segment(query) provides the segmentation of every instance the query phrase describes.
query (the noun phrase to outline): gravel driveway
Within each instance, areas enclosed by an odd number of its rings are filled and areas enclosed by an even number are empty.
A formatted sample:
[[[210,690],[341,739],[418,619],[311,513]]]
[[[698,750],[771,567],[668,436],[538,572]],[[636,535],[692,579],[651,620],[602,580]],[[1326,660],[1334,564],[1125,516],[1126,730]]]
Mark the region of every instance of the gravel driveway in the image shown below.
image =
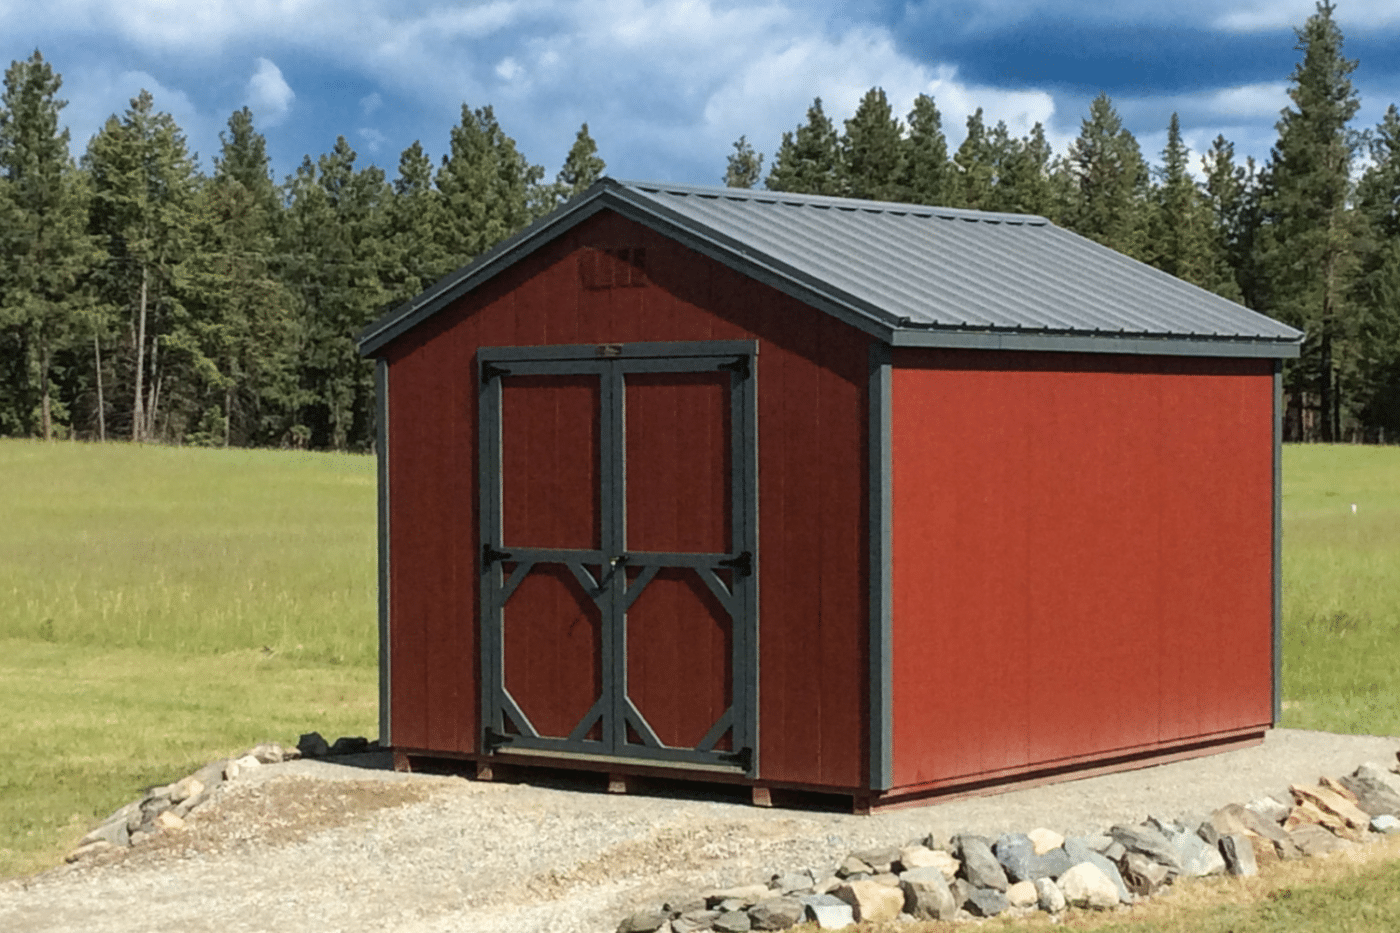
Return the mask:
[[[657,906],[669,894],[695,894],[705,887],[760,881],[777,872],[808,868],[829,871],[849,849],[969,831],[991,835],[1041,826],[1079,834],[1152,815],[1174,816],[1283,792],[1287,784],[1348,773],[1367,760],[1392,768],[1400,739],[1275,729],[1259,747],[1118,774],[862,817],[836,813],[759,808],[724,801],[637,795],[621,796],[535,784],[488,783],[303,761],[265,767],[235,782],[181,831],[167,833],[137,848],[0,885],[0,931],[84,931],[88,933],[286,931],[479,931],[483,933],[610,931],[631,911]]]

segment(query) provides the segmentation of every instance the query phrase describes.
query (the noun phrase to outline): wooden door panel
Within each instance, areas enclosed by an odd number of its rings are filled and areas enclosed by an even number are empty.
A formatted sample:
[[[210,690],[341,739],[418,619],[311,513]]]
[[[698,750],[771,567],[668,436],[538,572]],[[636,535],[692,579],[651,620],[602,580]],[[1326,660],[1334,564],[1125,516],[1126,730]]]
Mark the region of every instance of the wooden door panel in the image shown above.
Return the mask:
[[[502,378],[502,417],[501,461],[503,542],[508,546],[563,549],[598,549],[601,539],[600,491],[600,381],[595,375],[539,375]]]
[[[573,573],[562,564],[536,564],[514,589],[504,608],[504,686],[541,738],[567,738],[599,700],[603,690],[602,616],[594,600],[585,593]]]
[[[721,371],[678,373],[629,373],[626,378],[627,544],[628,551],[725,553],[731,550],[732,528],[730,373]]]

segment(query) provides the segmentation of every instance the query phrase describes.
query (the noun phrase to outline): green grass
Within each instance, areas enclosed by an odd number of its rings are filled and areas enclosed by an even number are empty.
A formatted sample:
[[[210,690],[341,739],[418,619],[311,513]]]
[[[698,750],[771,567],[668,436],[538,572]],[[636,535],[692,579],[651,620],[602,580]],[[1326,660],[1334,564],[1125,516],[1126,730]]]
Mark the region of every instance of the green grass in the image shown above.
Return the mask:
[[[166,782],[265,739],[293,744],[300,733],[314,729],[326,735],[375,735],[375,469],[369,457],[263,451],[231,451],[0,441],[0,706],[7,714],[0,722],[0,878],[51,866],[93,822],[152,785]]]
[[[1284,494],[1283,601],[1285,726],[1361,734],[1400,735],[1400,448],[1310,445],[1285,447],[1283,463]]]

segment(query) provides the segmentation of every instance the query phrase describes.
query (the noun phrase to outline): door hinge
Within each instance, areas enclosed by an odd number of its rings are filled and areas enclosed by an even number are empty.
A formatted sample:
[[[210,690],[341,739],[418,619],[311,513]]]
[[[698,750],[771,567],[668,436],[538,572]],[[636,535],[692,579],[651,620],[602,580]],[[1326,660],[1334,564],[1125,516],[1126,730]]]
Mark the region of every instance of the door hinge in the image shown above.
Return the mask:
[[[733,570],[740,576],[751,576],[753,572],[753,560],[752,553],[746,550],[733,558],[719,561],[718,566]]]
[[[482,557],[483,569],[489,571],[494,563],[498,561],[511,560],[511,554],[505,551],[496,549],[488,543],[483,546],[483,553]]]
[[[494,753],[503,745],[512,741],[514,737],[510,735],[497,732],[493,727],[487,726],[484,731],[484,748],[487,753]]]
[[[748,772],[752,770],[753,762],[753,748],[746,746],[736,752],[721,754],[720,759],[725,762],[735,764],[741,767],[743,771]]]

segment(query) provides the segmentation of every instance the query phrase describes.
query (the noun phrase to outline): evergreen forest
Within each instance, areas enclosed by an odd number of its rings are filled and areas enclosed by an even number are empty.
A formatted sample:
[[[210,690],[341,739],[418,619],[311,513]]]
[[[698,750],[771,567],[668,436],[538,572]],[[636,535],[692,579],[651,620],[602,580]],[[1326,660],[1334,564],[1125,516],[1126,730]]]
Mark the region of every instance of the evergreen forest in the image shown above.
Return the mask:
[[[366,324],[589,187],[606,167],[584,123],[553,180],[521,153],[490,108],[463,106],[445,154],[435,161],[417,141],[401,154],[395,176],[359,159],[344,137],[278,183],[249,109],[231,114],[210,174],[200,170],[180,128],[144,90],[121,115],[112,115],[76,157],[61,123],[61,77],[39,51],[6,69],[0,105],[0,436],[351,450],[370,449],[375,432],[372,364],[357,357],[353,338]],[[1105,94],[1094,100],[1066,152],[1056,153],[1039,124],[1021,138],[973,113],[957,150],[950,150],[936,101],[921,94],[901,118],[880,88],[872,88],[839,127],[817,99],[767,159],[744,136],[734,143],[722,179],[728,186],[1034,214],[1307,332],[1302,357],[1284,366],[1286,440],[1383,442],[1400,439],[1400,112],[1393,103],[1375,128],[1353,125],[1360,104],[1332,4],[1324,1],[1297,32],[1298,60],[1268,160],[1240,159],[1224,136],[1193,156],[1173,114],[1163,151],[1150,163]]]

